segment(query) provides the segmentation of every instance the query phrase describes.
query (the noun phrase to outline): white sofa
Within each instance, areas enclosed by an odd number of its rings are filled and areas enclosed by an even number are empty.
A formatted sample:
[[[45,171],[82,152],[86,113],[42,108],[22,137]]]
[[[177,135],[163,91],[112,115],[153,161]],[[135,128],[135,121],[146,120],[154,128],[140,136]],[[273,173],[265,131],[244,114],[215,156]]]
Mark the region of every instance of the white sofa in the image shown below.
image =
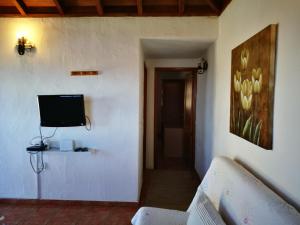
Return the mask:
[[[286,202],[238,163],[227,158],[223,157],[218,157],[213,160],[209,169],[200,185],[193,201],[191,204],[192,206],[198,193],[204,192],[211,201],[216,209],[222,217],[226,224],[233,225],[300,225],[300,215],[298,211]],[[185,212],[180,211],[146,207],[141,207],[132,220],[132,225],[185,225],[190,211]]]

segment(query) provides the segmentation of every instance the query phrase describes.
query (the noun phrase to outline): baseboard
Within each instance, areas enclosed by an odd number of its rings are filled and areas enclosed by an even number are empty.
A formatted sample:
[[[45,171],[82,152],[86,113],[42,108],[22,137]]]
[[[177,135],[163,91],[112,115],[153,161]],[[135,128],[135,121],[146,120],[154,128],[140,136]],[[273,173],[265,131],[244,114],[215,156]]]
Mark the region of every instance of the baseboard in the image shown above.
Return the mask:
[[[122,207],[139,207],[140,203],[138,202],[125,202],[95,201],[91,201],[71,200],[52,200],[40,199],[42,200],[36,199],[0,199],[0,204],[8,204],[29,205],[42,205],[40,206],[47,205],[68,206],[96,206],[115,207],[113,206]]]

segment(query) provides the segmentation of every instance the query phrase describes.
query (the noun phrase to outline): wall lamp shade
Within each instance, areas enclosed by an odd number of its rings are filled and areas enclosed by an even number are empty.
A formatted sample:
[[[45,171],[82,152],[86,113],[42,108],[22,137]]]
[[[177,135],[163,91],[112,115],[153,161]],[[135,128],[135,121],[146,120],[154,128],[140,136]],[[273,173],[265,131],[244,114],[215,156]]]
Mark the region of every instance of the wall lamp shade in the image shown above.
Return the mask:
[[[203,58],[201,58],[199,63],[198,64],[197,71],[197,75],[201,75],[208,69],[208,65],[207,61]]]
[[[26,50],[31,51],[34,47],[35,46],[31,44],[25,37],[22,37],[18,39],[18,40],[17,48],[19,55],[24,55]]]

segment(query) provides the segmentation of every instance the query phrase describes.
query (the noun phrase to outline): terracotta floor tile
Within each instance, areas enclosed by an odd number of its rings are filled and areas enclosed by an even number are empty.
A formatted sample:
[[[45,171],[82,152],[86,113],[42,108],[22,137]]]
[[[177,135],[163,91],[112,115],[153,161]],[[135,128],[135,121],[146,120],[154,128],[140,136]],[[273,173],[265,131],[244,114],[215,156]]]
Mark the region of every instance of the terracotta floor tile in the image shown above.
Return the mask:
[[[7,225],[116,225],[130,225],[130,220],[138,208],[134,207],[129,207],[87,206],[57,206],[53,205],[45,206],[34,205],[29,206],[18,204],[0,204],[0,214],[5,216],[5,220],[0,222],[0,225],[4,224]]]

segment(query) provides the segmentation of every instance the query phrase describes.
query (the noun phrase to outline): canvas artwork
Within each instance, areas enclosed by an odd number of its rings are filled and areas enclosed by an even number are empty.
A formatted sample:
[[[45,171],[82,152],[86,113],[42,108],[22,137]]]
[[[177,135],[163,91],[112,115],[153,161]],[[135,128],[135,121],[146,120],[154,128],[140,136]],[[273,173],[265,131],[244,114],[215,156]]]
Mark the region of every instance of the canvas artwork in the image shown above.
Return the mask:
[[[265,149],[272,149],[273,139],[273,112],[275,69],[276,50],[277,28],[278,25],[273,24],[267,27],[237,47],[232,50],[231,84],[230,126],[230,132],[243,138]]]

